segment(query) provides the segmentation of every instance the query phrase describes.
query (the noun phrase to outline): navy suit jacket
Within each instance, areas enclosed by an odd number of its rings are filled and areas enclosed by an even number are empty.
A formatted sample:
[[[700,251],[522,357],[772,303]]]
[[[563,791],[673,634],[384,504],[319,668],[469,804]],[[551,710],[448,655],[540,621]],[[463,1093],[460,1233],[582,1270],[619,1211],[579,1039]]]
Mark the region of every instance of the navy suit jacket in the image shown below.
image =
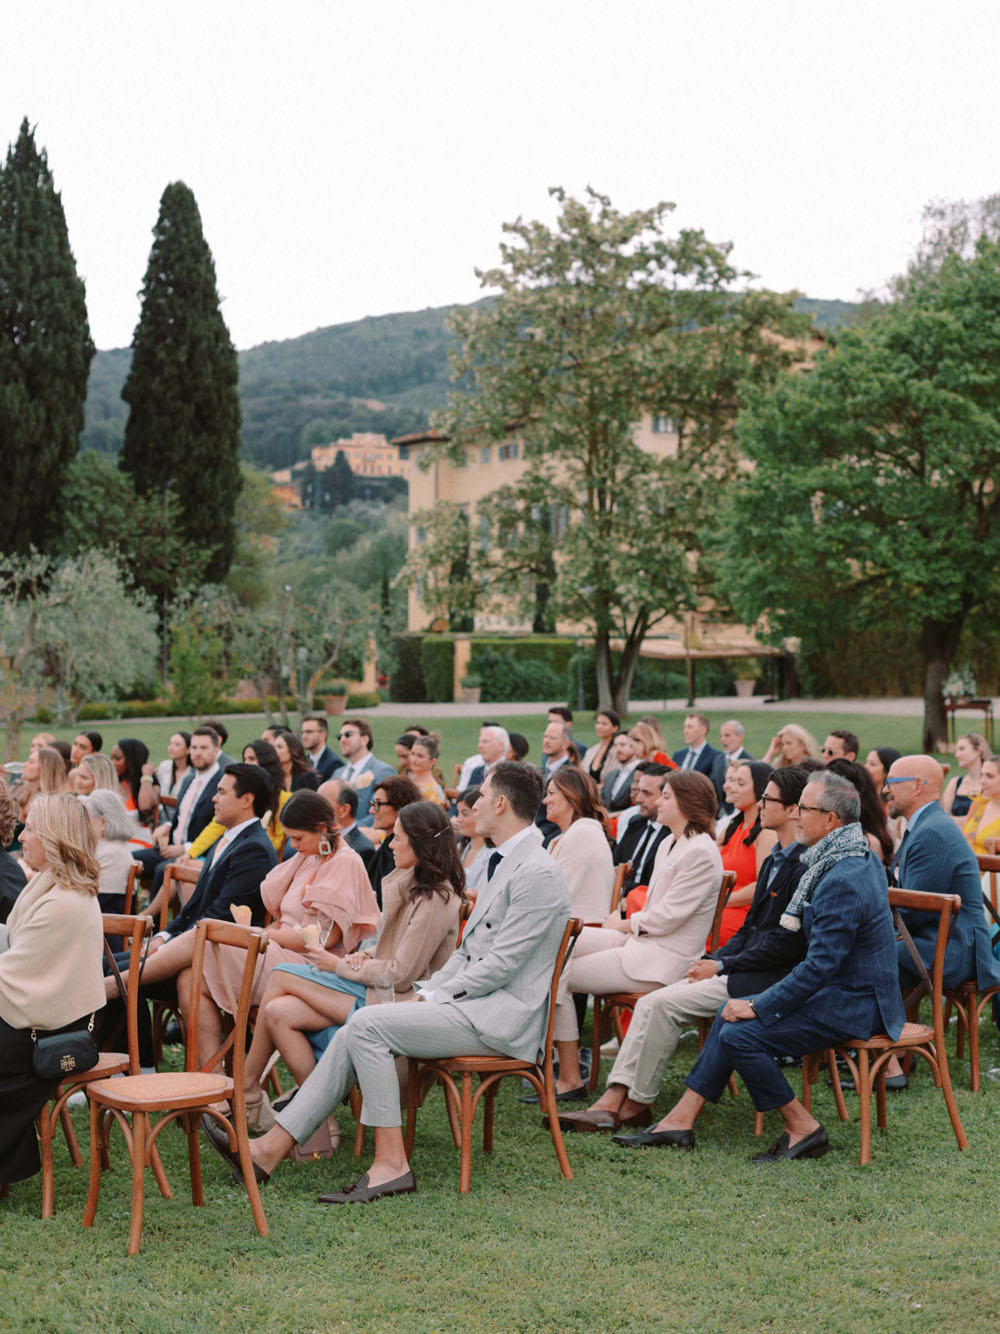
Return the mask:
[[[321,783],[326,781],[344,766],[344,761],[328,746],[324,746],[313,767]]]
[[[721,782],[716,781],[718,770],[717,763],[720,756],[725,754],[706,743],[702,749],[694,766],[695,770],[704,774],[713,782],[720,800],[722,796]],[[672,758],[679,768],[683,767],[684,761],[691,748],[686,746],[674,752]],[[722,778],[725,776],[723,771]]]
[[[899,887],[907,890],[958,895],[962,901],[962,909],[953,920],[953,928],[946,947],[943,985],[950,988],[975,977],[980,987],[1000,985],[1000,962],[993,956],[988,925],[985,917],[980,874],[975,854],[957,825],[935,801],[924,810],[912,831],[907,831],[894,870]],[[938,922],[938,915],[903,911],[902,915],[919,953],[930,971],[935,948]],[[900,966],[913,975],[914,965],[904,943],[899,941],[898,958]]]
[[[726,943],[710,956],[723,962],[730,996],[738,998],[754,995],[774,984],[804,958],[807,945],[802,931],[794,932],[780,927],[780,918],[806,869],[800,860],[802,846],[795,844],[780,864],[772,882],[768,885],[773,855],[765,859],[757,879],[754,896],[743,924]]]
[[[223,773],[221,765],[205,785],[192,810],[186,834],[186,841],[192,843],[214,817],[214,808],[213,799]],[[190,785],[194,780],[195,772],[192,768],[183,781],[177,795],[177,804],[174,810],[170,831],[170,841],[174,841],[179,822],[181,803]]]
[[[905,1020],[897,966],[895,932],[887,895],[884,867],[869,850],[863,857],[843,858],[819,879],[803,912],[802,931],[806,941],[806,957],[787,975],[754,998],[754,1009],[764,1028],[779,1020],[790,1020],[798,1012],[844,1036],[865,1039],[879,1032],[898,1038]]]
[[[191,928],[203,917],[232,921],[230,906],[243,903],[251,908],[254,925],[264,925],[266,915],[260,891],[261,882],[277,862],[276,850],[259,822],[255,821],[233,839],[216,863],[216,854],[220,839],[210,850],[191,897],[182,909],[166,927],[166,931],[172,938]]]

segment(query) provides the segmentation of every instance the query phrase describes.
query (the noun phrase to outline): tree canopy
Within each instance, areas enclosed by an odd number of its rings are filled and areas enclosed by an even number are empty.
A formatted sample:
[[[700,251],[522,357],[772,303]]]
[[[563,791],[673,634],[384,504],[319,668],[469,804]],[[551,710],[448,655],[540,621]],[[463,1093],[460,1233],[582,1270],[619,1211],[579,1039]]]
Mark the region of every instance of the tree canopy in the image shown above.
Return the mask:
[[[94,353],[87,316],[84,285],[76,271],[60,197],[55,188],[45,152],[36,148],[33,133],[26,118],[0,172],[0,451],[5,469],[0,495],[0,550],[25,553],[34,545],[43,546],[59,526],[58,494],[62,473],[76,453],[83,424],[89,365]]]

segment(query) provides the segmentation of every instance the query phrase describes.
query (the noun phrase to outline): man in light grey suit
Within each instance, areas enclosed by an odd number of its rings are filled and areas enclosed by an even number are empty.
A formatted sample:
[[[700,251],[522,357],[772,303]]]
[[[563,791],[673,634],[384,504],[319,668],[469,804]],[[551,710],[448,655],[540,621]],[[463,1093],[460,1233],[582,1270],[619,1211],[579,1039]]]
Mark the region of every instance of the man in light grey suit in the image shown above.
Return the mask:
[[[415,1180],[405,1154],[395,1057],[437,1058],[455,1055],[502,1054],[523,1060],[535,1060],[544,1037],[553,967],[571,907],[567,882],[556,862],[539,846],[532,822],[541,797],[541,778],[527,766],[503,761],[488,776],[474,810],[476,832],[495,844],[488,872],[460,944],[441,969],[422,984],[413,1004],[365,1006],[332,1039],[323,1057],[287,1107],[277,1113],[277,1125],[251,1144],[257,1178],[265,1180],[296,1141],[304,1144],[358,1079],[363,1096],[363,1121],[375,1128],[375,1157],[370,1168],[351,1189],[319,1197],[322,1203],[354,1203],[415,1190]],[[214,1123],[204,1127],[214,1146],[235,1166],[239,1161]]]

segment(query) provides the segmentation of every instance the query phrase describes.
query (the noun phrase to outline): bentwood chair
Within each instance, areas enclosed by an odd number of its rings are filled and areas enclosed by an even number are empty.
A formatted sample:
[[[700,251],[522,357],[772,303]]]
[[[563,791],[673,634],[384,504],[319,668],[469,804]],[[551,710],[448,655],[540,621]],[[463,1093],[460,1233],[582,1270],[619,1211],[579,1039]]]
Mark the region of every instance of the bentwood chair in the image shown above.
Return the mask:
[[[515,1076],[526,1078],[539,1094],[540,1106],[547,1120],[562,1175],[567,1180],[573,1179],[559,1124],[552,1064],[552,1050],[557,988],[561,974],[582,927],[581,919],[571,918],[566,925],[555,961],[550,989],[548,1018],[541,1058],[535,1062],[500,1056],[461,1056],[430,1060],[410,1059],[408,1064],[407,1113],[405,1140],[407,1156],[412,1154],[422,1083],[439,1079],[444,1086],[446,1099],[457,1112],[460,1136],[460,1194],[469,1193],[471,1183],[472,1125],[479,1102],[484,1100],[483,1151],[491,1154],[493,1147],[494,1106],[499,1083],[504,1077]],[[473,1076],[479,1076],[479,1086],[473,1091]]]
[[[936,1087],[941,1089],[959,1150],[968,1147],[951,1084],[947,1058],[942,985],[945,951],[953,916],[962,909],[958,895],[945,895],[889,888],[889,899],[899,934],[907,945],[923,981],[906,998],[906,1012],[915,1014],[924,995],[930,995],[933,1025],[929,1026],[915,1022],[906,1022],[898,1039],[881,1033],[866,1039],[850,1039],[825,1053],[842,1121],[847,1119],[835,1056],[843,1058],[854,1081],[860,1104],[860,1165],[869,1165],[871,1148],[871,1096],[875,1091],[879,1129],[886,1129],[886,1068],[893,1053],[919,1054],[931,1067]],[[938,927],[931,975],[926,969],[900,914],[901,909],[938,915]],[[810,1108],[810,1089],[822,1053],[803,1057],[803,1104]]]
[[[97,1081],[86,1088],[90,1102],[90,1188],[82,1226],[91,1227],[96,1214],[101,1180],[101,1156],[112,1117],[123,1131],[132,1164],[132,1212],[128,1254],[139,1253],[143,1221],[145,1168],[151,1165],[157,1139],[166,1126],[178,1121],[187,1137],[193,1205],[204,1205],[201,1175],[199,1129],[203,1114],[225,1126],[231,1147],[238,1155],[258,1234],[267,1235],[268,1230],[250,1153],[244,1089],[245,1042],[257,957],[266,949],[267,935],[261,929],[205,918],[196,925],[184,1072],[164,1072]],[[246,951],[232,1029],[204,1064],[197,1059],[202,976],[206,949],[218,952],[223,946]],[[231,1102],[231,1119],[211,1105],[227,1101]],[[226,977],[225,960],[218,956],[219,972]],[[218,1068],[224,1061],[231,1066],[231,1076]],[[154,1126],[151,1121],[153,1113],[165,1113]]]
[[[956,1041],[956,1058],[961,1061],[964,1056],[965,1036],[969,1041],[970,1086],[973,1093],[981,1089],[981,1076],[979,1056],[979,1023],[985,1006],[1000,993],[1000,985],[981,989],[975,976],[945,992],[945,999],[957,1010]],[[1000,856],[981,856],[977,858],[981,873],[988,877],[989,892],[984,894],[984,908],[995,924],[1000,928],[1000,911],[997,904],[997,881],[1000,876]]]
[[[178,909],[187,901],[182,885],[195,886],[200,875],[200,868],[169,865],[166,869],[163,881],[158,930],[163,931],[169,919],[169,908],[176,889]],[[153,1060],[157,1068],[161,1064],[165,1034],[171,1017],[175,1019],[183,1037],[185,1031],[184,1020],[179,1008],[164,1001],[154,1000],[152,1004],[152,1026]]]

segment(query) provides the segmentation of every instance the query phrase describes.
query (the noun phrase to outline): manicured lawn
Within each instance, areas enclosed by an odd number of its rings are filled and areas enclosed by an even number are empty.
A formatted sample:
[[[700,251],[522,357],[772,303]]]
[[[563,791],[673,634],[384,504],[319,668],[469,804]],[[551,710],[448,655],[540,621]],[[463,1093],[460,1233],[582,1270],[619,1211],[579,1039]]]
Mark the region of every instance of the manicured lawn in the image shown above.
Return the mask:
[[[190,1205],[183,1137],[171,1129],[160,1142],[176,1199],[164,1202],[149,1177],[142,1254],[126,1259],[130,1188],[120,1142],[113,1147],[114,1172],[105,1176],[97,1219],[90,1233],[80,1229],[87,1170],[73,1170],[57,1145],[57,1217],[39,1221],[39,1179],[15,1185],[0,1209],[4,1328],[242,1329],[475,1330],[721,1330],[996,1329],[994,1200],[1000,1163],[999,1086],[987,1077],[982,1094],[970,1094],[964,1072],[953,1062],[969,1150],[958,1153],[942,1101],[922,1064],[909,1093],[891,1096],[888,1133],[875,1132],[872,1166],[857,1166],[857,1102],[850,1096],[852,1123],[837,1122],[832,1094],[821,1082],[814,1102],[836,1147],[820,1161],[766,1168],[752,1167],[752,1114],[745,1094],[704,1114],[694,1153],[618,1150],[603,1136],[567,1138],[575,1180],[563,1182],[537,1111],[517,1103],[514,1081],[500,1094],[493,1158],[475,1148],[472,1194],[457,1195],[457,1162],[439,1092],[431,1093],[419,1119],[414,1160],[419,1194],[344,1212],[315,1205],[315,1194],[353,1180],[359,1169],[346,1142],[330,1162],[284,1167],[263,1194],[272,1235],[257,1238],[245,1196],[207,1145],[204,1149],[205,1208]],[[695,1054],[695,1039],[687,1038],[665,1080],[657,1108],[669,1107]],[[1000,1063],[996,1031],[983,1023],[983,1068]],[[87,1151],[83,1112],[73,1114]],[[771,1115],[765,1144],[779,1133]]]

